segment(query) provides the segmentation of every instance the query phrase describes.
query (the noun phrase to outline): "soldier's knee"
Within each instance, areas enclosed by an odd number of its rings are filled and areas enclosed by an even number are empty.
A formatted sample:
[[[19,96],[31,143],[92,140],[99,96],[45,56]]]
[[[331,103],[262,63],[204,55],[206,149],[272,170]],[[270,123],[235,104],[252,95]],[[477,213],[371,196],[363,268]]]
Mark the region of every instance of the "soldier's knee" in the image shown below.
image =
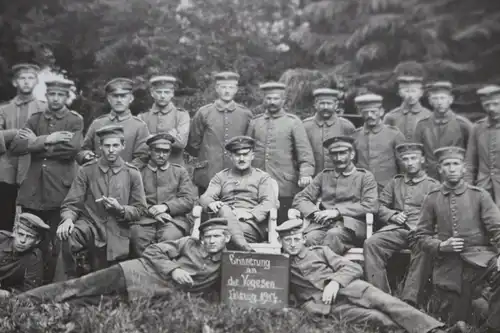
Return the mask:
[[[363,248],[366,253],[373,254],[380,252],[382,245],[379,239],[374,235],[374,236],[367,238],[364,242]]]
[[[364,317],[364,322],[365,320],[367,324],[372,324],[381,328],[387,329],[398,328],[399,328],[399,325],[398,325],[388,316],[382,312],[377,310],[371,309],[370,310],[369,309]]]
[[[314,230],[309,232],[304,235],[306,243],[307,246],[311,246],[320,245],[322,244],[325,237],[325,232],[321,230]]]

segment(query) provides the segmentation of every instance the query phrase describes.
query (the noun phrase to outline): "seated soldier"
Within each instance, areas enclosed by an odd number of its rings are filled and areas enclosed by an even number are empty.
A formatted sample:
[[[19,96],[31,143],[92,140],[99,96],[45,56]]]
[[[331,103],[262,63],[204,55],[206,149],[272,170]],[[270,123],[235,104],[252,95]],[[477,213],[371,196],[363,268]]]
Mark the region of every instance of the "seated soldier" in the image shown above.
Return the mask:
[[[191,232],[191,223],[186,216],[192,210],[197,196],[195,187],[192,183],[187,170],[181,165],[168,162],[172,146],[175,141],[174,137],[166,133],[159,133],[150,137],[146,142],[149,147],[149,162],[141,168],[141,174],[147,201],[148,209],[146,216],[131,226],[131,242],[135,255],[139,256],[150,244],[168,240],[175,240],[187,235]]]
[[[232,238],[231,245],[237,249],[250,252],[252,248],[247,244],[261,242],[264,238],[264,223],[270,210],[277,207],[276,194],[269,174],[251,166],[254,155],[254,139],[244,136],[237,136],[230,140],[225,147],[230,153],[233,165],[232,169],[226,169],[218,173],[212,178],[206,191],[200,198],[200,203],[205,210],[215,213],[220,217],[226,217],[229,222],[229,228]]]
[[[29,213],[21,213],[12,233],[5,231],[0,231],[0,287],[3,289],[17,289],[23,291],[38,287],[42,284],[43,276],[43,263],[41,250],[37,247],[50,227],[46,224],[38,217]]]
[[[218,284],[220,277],[221,253],[230,239],[226,219],[216,218],[202,222],[199,227],[201,240],[190,237],[186,237],[173,241],[167,241],[149,246],[143,253],[141,259],[134,259],[125,261],[105,269],[94,272],[79,278],[43,286],[19,295],[18,298],[27,298],[44,302],[91,301],[99,300],[102,295],[128,295],[128,299],[139,297],[149,297],[165,295],[175,289],[196,294],[202,294],[213,291]]]
[[[303,221],[299,219],[286,221],[277,228],[284,253],[290,255],[290,291],[300,303],[302,309],[314,314],[325,315],[330,314],[339,319],[346,325],[374,325],[391,332],[408,332],[417,333],[430,332],[434,333],[443,332],[465,332],[463,322],[443,331],[444,324],[404,302],[361,280],[363,273],[361,266],[335,254],[330,248],[323,246],[306,247],[306,240],[303,233]]]
[[[377,184],[371,172],[354,167],[353,160],[355,155],[352,137],[338,136],[325,140],[323,144],[333,161],[333,168],[326,168],[314,178],[313,182],[295,196],[292,207],[299,210],[302,215],[311,222],[304,231],[308,247],[309,245],[328,245],[336,254],[344,255],[350,248],[361,245],[366,236],[365,214],[377,212],[378,203]],[[317,201],[321,201],[318,208]]]
[[[100,147],[102,154],[99,158],[84,164],[79,170],[66,197],[62,203],[61,212],[62,221],[57,230],[57,235],[62,241],[62,248],[56,269],[56,281],[70,277],[76,277],[76,256],[80,251],[87,250],[89,254],[90,264],[93,270],[104,268],[111,262],[126,259],[129,254],[129,243],[130,223],[139,220],[146,210],[146,201],[140,173],[138,169],[122,159],[119,155],[125,146],[123,130],[122,126],[108,125],[96,131],[100,139]]]
[[[423,201],[428,192],[439,186],[437,181],[427,176],[423,168],[425,161],[423,154],[423,145],[416,143],[407,143],[396,146],[399,162],[405,173],[395,176],[384,188],[379,197],[380,206],[378,216],[380,222],[384,224],[381,229],[366,240],[364,244],[365,270],[366,280],[386,293],[391,293],[386,269],[388,260],[401,249],[412,248],[412,253],[405,283],[400,298],[413,305],[419,304],[418,299],[419,294],[431,271],[430,263],[431,259],[422,251],[418,250],[414,235],[414,230],[417,224]]]

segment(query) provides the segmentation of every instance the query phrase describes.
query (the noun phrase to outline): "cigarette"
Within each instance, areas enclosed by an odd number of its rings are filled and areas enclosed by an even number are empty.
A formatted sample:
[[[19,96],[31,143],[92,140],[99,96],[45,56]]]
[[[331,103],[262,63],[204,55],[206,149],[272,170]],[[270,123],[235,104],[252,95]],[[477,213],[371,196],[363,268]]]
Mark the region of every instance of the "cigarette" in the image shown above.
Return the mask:
[[[94,201],[97,202],[95,203],[100,202],[104,200],[104,198],[100,198]]]

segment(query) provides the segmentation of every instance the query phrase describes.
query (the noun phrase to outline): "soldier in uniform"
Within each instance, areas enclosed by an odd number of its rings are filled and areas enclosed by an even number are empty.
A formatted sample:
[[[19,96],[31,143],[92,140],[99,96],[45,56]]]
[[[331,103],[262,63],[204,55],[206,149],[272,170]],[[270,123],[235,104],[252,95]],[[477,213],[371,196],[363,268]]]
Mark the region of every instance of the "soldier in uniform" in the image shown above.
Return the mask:
[[[323,142],[327,139],[334,136],[351,135],[355,129],[354,125],[348,120],[339,116],[336,111],[340,97],[343,93],[337,90],[326,88],[313,90],[313,95],[315,99],[314,107],[316,112],[314,116],[304,120],[304,125],[314,154],[315,164],[315,176],[326,168],[331,168],[333,165],[331,159],[328,158],[328,152],[323,146]]]
[[[334,168],[324,170],[314,178],[312,183],[296,195],[292,205],[311,223],[306,227],[304,232],[306,239],[307,245],[325,245],[329,247],[336,253],[342,255],[354,246],[360,246],[366,237],[366,226],[365,217],[367,213],[376,213],[378,209],[378,202],[377,186],[373,174],[366,170],[357,168],[353,164],[354,155],[353,138],[340,136],[327,139],[323,145],[327,150],[334,163]]]
[[[109,125],[97,130],[95,134],[99,137],[102,156],[85,164],[79,170],[67,195],[62,204],[61,215],[62,220],[57,230],[57,235],[62,241],[62,256],[59,261],[57,271],[57,280],[76,276],[76,261],[75,257],[78,252],[86,249],[89,253],[90,261],[93,271],[108,266],[109,262],[126,259],[129,254],[129,243],[130,223],[140,220],[146,211],[146,200],[140,172],[137,168],[122,159],[121,154],[125,145],[123,127],[114,125]]]
[[[427,332],[437,333],[446,332],[462,332],[457,326],[444,331],[444,324],[400,300],[361,280],[363,272],[360,266],[334,253],[330,248],[323,246],[306,247],[306,240],[303,234],[302,220],[288,220],[277,228],[282,246],[283,252],[290,255],[290,290],[299,302],[302,309],[310,313],[322,315],[332,315],[347,325],[376,325],[385,331],[418,333]]]
[[[227,229],[227,220],[218,218],[205,221],[200,224],[200,240],[190,237],[186,237],[173,241],[168,241],[151,245],[145,250],[140,259],[132,259],[76,279],[44,286],[19,295],[19,298],[50,302],[85,301],[99,301],[103,295],[127,295],[129,299],[158,296],[169,294],[175,289],[194,294],[205,294],[215,291],[220,279],[221,255],[231,237]]]
[[[46,110],[46,104],[35,99],[33,95],[33,90],[38,81],[37,74],[39,70],[38,66],[31,64],[18,64],[12,67],[13,76],[13,84],[17,90],[17,95],[9,102],[0,106],[0,196],[2,199],[0,202],[0,210],[3,216],[0,226],[2,230],[12,231],[15,219],[16,209],[16,200],[18,191],[18,187],[24,179],[30,163],[30,155],[17,156],[10,152],[10,144],[18,133],[20,137],[28,137],[28,131],[22,130],[31,115]]]
[[[224,169],[231,167],[231,159],[224,147],[232,137],[237,136],[244,135],[248,128],[250,121],[253,117],[252,112],[242,105],[235,102],[233,99],[238,90],[238,86],[239,74],[231,72],[222,72],[215,75],[216,85],[216,91],[219,98],[215,102],[202,107],[196,113],[193,118],[188,143],[187,151],[193,156],[197,157],[198,160],[194,167],[193,181],[198,187],[200,195],[204,193],[212,177],[218,172]]]
[[[280,206],[278,214],[278,222],[286,221],[288,210],[291,206],[294,195],[311,182],[315,167],[314,155],[302,121],[296,116],[286,112],[283,108],[285,100],[285,85],[277,82],[270,82],[261,84],[260,88],[264,93],[264,104],[266,111],[251,121],[248,135],[256,140],[254,166],[263,170],[270,174],[279,184],[279,198]]]
[[[398,93],[402,100],[402,104],[385,115],[384,119],[384,123],[398,128],[404,136],[406,140],[411,142],[414,137],[414,132],[418,121],[426,118],[432,115],[431,111],[421,105],[420,100],[423,95],[423,70],[419,64],[411,62],[398,66],[395,70],[397,77]]]
[[[477,91],[482,103],[483,109],[487,112],[488,116],[474,124],[468,144],[466,158],[467,171],[465,179],[469,183],[483,188],[488,191],[498,206],[500,207],[500,86],[487,86]]]
[[[131,240],[135,255],[140,256],[148,245],[168,240],[175,240],[187,235],[191,232],[192,222],[187,216],[192,210],[197,197],[195,188],[186,169],[181,165],[169,162],[169,156],[175,144],[175,138],[167,133],[159,133],[148,138],[147,143],[150,148],[148,164],[141,169],[141,174],[145,191],[148,208],[146,216],[131,226]]]
[[[354,101],[358,110],[362,115],[364,122],[364,126],[357,129],[353,135],[355,142],[357,161],[356,165],[372,172],[378,185],[379,193],[398,172],[397,156],[394,148],[405,141],[403,134],[395,127],[383,123],[382,119],[384,112],[382,104],[383,97],[375,94],[364,94],[356,97]]]
[[[107,83],[105,87],[108,103],[110,104],[112,111],[95,119],[91,124],[87,132],[82,146],[82,150],[77,157],[77,161],[81,165],[91,160],[100,155],[99,146],[100,148],[99,138],[96,134],[97,130],[105,126],[112,125],[122,126],[124,129],[125,140],[126,144],[121,152],[121,158],[126,162],[137,162],[147,160],[148,155],[146,141],[149,136],[149,131],[147,125],[140,119],[132,114],[129,107],[134,99],[133,92],[133,81],[126,78],[115,78]]]
[[[25,128],[31,133],[29,138],[22,139],[17,136],[11,144],[11,151],[18,153],[31,153],[31,163],[26,178],[20,188],[17,201],[23,211],[36,215],[46,222],[50,227],[50,233],[45,238],[41,246],[47,268],[44,281],[52,282],[57,252],[55,241],[56,232],[60,219],[60,207],[69,190],[77,170],[75,158],[81,147],[83,136],[83,118],[78,113],[67,108],[66,103],[73,82],[65,79],[59,79],[46,82],[46,96],[48,104],[47,110],[32,115],[28,120]]]
[[[38,217],[29,213],[21,213],[12,233],[5,231],[0,231],[0,289],[14,289],[24,291],[41,286],[43,277],[43,261],[41,252],[38,246],[42,240],[45,233],[49,230],[49,226]]]
[[[418,297],[431,272],[430,259],[425,252],[419,250],[414,238],[414,230],[417,224],[423,201],[428,192],[439,186],[437,181],[427,176],[423,168],[424,159],[422,145],[415,143],[404,143],[396,147],[397,152],[400,163],[404,170],[404,174],[397,175],[389,182],[380,194],[379,199],[380,205],[378,215],[379,220],[384,226],[364,242],[364,264],[366,280],[386,293],[391,293],[386,269],[388,261],[393,255],[403,249],[410,248],[412,252],[405,282],[400,298],[408,303],[415,305],[419,304]]]
[[[417,123],[414,141],[423,144],[424,148],[424,155],[426,159],[427,166],[426,167],[428,175],[433,178],[439,180],[438,164],[433,153],[436,149],[446,146],[455,146],[465,148],[466,150],[472,126],[470,122],[465,118],[454,113],[450,107],[453,102],[452,85],[450,82],[435,82],[427,86],[429,102],[433,110],[432,116],[421,120]]]
[[[217,173],[211,181],[206,192],[200,198],[200,203],[205,210],[212,213],[216,213],[219,217],[227,218],[229,222],[229,228],[232,237],[231,244],[237,249],[250,252],[252,248],[247,244],[262,242],[265,230],[264,225],[270,210],[277,207],[276,194],[272,184],[270,174],[251,166],[254,156],[255,141],[251,137],[239,136],[231,139],[226,145],[226,149],[230,152],[230,156],[233,162],[233,167]]]
[[[439,162],[439,168],[443,181],[442,185],[429,193],[424,201],[416,231],[416,237],[422,249],[434,257],[433,282],[437,295],[436,299],[440,300],[439,309],[443,318],[449,313],[451,322],[468,318],[471,314],[471,302],[481,293],[483,285],[481,281],[488,266],[498,266],[496,258],[500,249],[500,211],[486,190],[470,185],[463,180],[465,169],[464,160],[465,150],[459,147],[443,147],[435,151],[436,158]]]
[[[145,122],[149,130],[150,134],[165,133],[172,135],[175,139],[170,156],[170,162],[182,165],[184,165],[183,153],[188,141],[190,126],[190,117],[188,112],[175,106],[171,101],[174,95],[175,89],[176,78],[169,76],[155,76],[150,79],[150,93],[154,100],[154,104],[149,111],[141,114],[137,116]]]

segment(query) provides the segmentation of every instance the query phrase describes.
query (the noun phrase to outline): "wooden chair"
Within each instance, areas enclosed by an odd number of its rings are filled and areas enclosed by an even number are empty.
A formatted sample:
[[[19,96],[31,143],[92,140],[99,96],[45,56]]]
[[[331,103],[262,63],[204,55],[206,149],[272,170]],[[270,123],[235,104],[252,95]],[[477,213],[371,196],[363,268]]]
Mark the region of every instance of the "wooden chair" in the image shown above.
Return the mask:
[[[278,199],[279,193],[279,186],[275,179],[271,179],[272,184],[274,193],[278,204],[276,208],[272,208],[269,212],[268,221],[266,229],[268,236],[268,243],[250,243],[250,245],[256,252],[263,253],[272,253],[277,254],[281,253],[281,245],[278,239],[278,235],[276,231],[277,223],[277,211],[279,207],[279,203]],[[201,222],[202,208],[201,206],[194,206],[192,213],[194,219],[194,223],[193,230],[191,236],[199,239],[199,226]]]

